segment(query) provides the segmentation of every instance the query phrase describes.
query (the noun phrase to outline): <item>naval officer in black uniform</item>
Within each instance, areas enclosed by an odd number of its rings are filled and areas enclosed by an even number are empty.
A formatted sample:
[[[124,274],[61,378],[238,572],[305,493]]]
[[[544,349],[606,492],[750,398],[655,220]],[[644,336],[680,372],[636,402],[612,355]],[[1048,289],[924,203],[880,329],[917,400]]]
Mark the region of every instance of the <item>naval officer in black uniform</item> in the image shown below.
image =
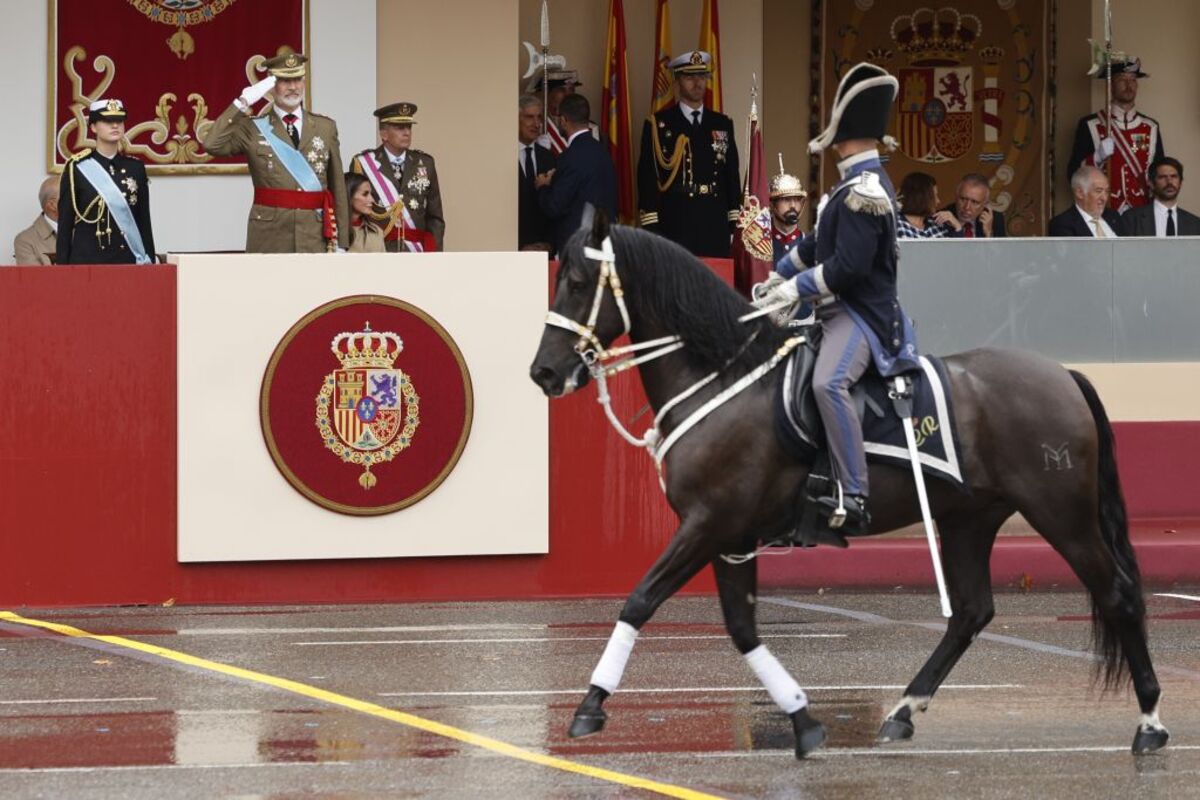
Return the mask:
[[[85,149],[72,157],[65,167],[60,184],[59,221],[57,235],[56,264],[115,264],[154,263],[155,253],[151,221],[148,183],[144,163],[119,152],[125,133],[126,110],[122,102],[116,99],[97,100],[89,106],[89,128],[96,141],[95,149]]]
[[[732,120],[728,116],[704,107],[705,90],[711,73],[711,55],[702,51],[691,51],[674,59],[669,65],[675,76],[677,105],[646,118],[643,129],[638,170],[639,217],[640,226],[681,244],[697,256],[728,258],[730,253],[730,241],[740,208],[741,190],[738,157]]]

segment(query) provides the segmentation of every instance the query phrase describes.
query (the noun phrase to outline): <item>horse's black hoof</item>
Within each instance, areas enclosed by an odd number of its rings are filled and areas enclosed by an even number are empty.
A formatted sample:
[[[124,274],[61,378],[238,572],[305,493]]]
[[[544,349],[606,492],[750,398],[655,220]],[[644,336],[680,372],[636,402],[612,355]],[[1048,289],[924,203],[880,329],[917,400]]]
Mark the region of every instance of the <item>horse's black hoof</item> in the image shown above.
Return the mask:
[[[877,737],[878,743],[886,743],[911,739],[915,731],[914,725],[910,721],[894,718],[889,718],[884,721]]]
[[[568,731],[569,738],[582,738],[600,732],[605,726],[607,715],[602,709],[594,712],[577,712],[573,719]]]
[[[1169,739],[1169,732],[1164,728],[1154,729],[1139,728],[1132,745],[1132,753],[1137,754],[1145,754],[1152,753],[1164,747]]]
[[[822,745],[826,738],[826,730],[822,724],[807,713],[807,708],[802,708],[791,715],[794,728],[796,745],[795,750],[796,759],[802,759]]]

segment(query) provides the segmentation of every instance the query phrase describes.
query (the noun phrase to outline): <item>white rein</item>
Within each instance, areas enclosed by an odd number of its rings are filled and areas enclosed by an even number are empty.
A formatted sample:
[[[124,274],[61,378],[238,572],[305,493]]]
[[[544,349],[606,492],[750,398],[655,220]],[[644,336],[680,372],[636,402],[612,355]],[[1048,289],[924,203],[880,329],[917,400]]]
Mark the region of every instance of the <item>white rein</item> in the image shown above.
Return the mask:
[[[585,246],[583,255],[601,264],[592,306],[586,326],[553,311],[547,313],[546,324],[572,331],[581,337],[574,347],[597,385],[597,399],[613,427],[631,445],[645,448],[654,459],[661,487],[666,490],[661,466],[668,451],[685,434],[712,412],[770,372],[797,346],[805,341],[804,336],[795,336],[786,340],[771,358],[716,395],[692,413],[663,440],[659,425],[667,414],[717,378],[720,371],[714,371],[664,404],[643,436],[639,439],[629,432],[613,411],[606,380],[631,368],[680,350],[685,346],[681,336],[669,336],[607,350],[596,336],[595,331],[606,287],[611,290],[623,323],[623,331],[616,338],[629,333],[631,325],[622,287],[615,266],[615,257],[610,236],[606,237],[599,250]],[[745,314],[738,321],[747,322],[778,310],[791,302],[786,302]],[[632,355],[644,350],[652,351],[641,355]]]

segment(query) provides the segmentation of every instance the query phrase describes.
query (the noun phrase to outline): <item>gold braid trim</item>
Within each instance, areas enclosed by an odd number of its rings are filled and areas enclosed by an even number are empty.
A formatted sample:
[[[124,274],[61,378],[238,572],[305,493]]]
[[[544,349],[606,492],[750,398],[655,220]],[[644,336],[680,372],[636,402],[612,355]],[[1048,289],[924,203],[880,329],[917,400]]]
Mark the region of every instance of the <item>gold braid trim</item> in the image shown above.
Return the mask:
[[[655,118],[652,114],[647,119],[651,129],[653,151],[657,165],[656,181],[659,192],[666,192],[677,178],[679,170],[686,154],[690,154],[690,140],[686,134],[681,134],[677,137],[674,150],[669,160],[664,155],[659,137]],[[665,181],[659,179],[658,174],[665,171],[669,173]]]

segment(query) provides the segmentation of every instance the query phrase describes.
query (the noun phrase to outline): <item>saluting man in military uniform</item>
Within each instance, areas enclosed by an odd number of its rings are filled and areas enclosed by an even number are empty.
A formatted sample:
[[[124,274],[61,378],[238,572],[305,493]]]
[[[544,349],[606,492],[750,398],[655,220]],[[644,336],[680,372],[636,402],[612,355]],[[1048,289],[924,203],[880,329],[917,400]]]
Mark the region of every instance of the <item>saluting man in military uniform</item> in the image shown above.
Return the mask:
[[[445,227],[440,190],[434,158],[430,154],[410,147],[417,105],[409,102],[398,102],[377,109],[374,113],[378,120],[381,145],[373,150],[364,150],[352,159],[351,170],[367,177],[381,203],[387,210],[387,214],[379,219],[385,226],[387,250],[392,252],[442,251]]]
[[[860,423],[849,391],[873,363],[886,378],[918,367],[916,345],[911,323],[900,308],[896,283],[898,259],[894,189],[880,161],[877,143],[885,139],[899,82],[883,69],[866,62],[854,66],[839,83],[828,128],[808,145],[810,152],[820,152],[831,145],[839,157],[840,181],[819,204],[815,235],[806,236],[775,268],[786,279],[755,304],[765,307],[805,298],[815,301],[823,334],[811,384],[824,426],[835,474],[844,493],[822,503],[845,512],[844,534],[864,533],[869,528],[867,467]]]
[[[121,100],[104,98],[89,105],[89,128],[96,141],[96,150],[86,149],[74,155],[65,167],[60,184],[56,264],[146,264],[154,262],[155,252],[150,215],[148,183],[144,163],[119,152],[125,132],[126,110]]]
[[[249,214],[246,252],[269,253],[314,253],[347,249],[350,231],[348,205],[336,123],[331,118],[303,109],[307,57],[297,53],[285,53],[264,61],[269,77],[247,88],[210,127],[204,137],[204,148],[213,155],[245,154],[254,187],[254,201]],[[261,115],[252,116],[251,107],[274,89],[274,102]]]
[[[728,258],[730,253],[730,242],[740,210],[741,188],[733,122],[728,116],[703,107],[705,91],[711,72],[711,55],[703,51],[691,51],[672,60],[669,65],[675,76],[677,105],[654,114],[646,119],[643,129],[638,169],[639,217],[641,226],[680,244],[698,256]]]

